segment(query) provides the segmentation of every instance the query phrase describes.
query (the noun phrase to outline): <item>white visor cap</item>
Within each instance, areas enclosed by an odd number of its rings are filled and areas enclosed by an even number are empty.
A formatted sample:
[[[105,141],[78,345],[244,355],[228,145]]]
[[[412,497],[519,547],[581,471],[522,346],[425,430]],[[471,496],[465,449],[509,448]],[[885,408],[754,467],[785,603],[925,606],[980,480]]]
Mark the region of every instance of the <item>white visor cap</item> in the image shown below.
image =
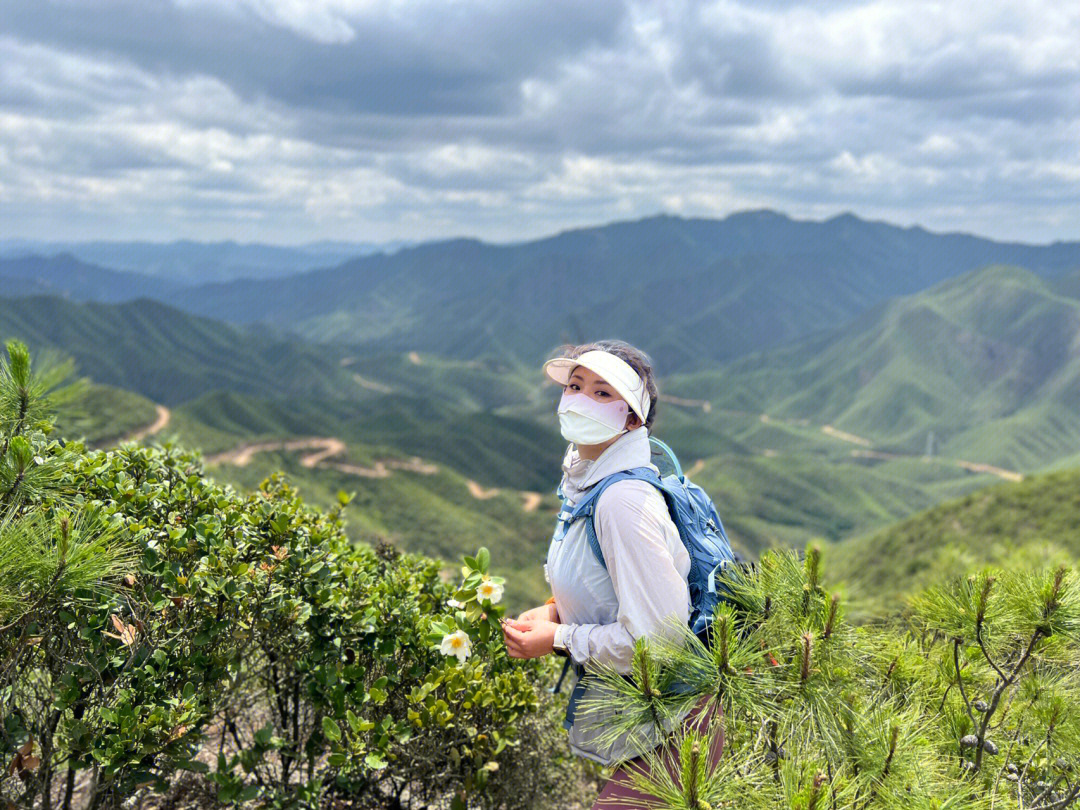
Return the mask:
[[[644,382],[631,365],[617,355],[601,350],[590,350],[575,358],[559,357],[546,361],[542,367],[546,375],[563,386],[567,385],[575,367],[582,366],[596,373],[616,391],[628,404],[644,424],[650,411],[651,399]]]

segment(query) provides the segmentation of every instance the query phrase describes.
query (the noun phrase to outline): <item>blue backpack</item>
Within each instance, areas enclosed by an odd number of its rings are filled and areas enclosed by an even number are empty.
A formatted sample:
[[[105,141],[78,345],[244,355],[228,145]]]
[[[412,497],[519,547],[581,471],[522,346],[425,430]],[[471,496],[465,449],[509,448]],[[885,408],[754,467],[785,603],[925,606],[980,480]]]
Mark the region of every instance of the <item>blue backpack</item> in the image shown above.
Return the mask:
[[[650,436],[653,463],[660,471],[660,476],[650,467],[644,466],[621,471],[609,475],[594,484],[574,507],[568,507],[560,485],[556,492],[563,504],[553,538],[561,540],[575,521],[585,518],[587,538],[592,551],[602,566],[606,565],[594,526],[595,504],[604,490],[617,481],[631,479],[648,481],[659,489],[665,500],[680,537],[690,556],[688,579],[691,607],[688,626],[708,646],[714,610],[720,601],[730,601],[731,593],[716,577],[725,566],[741,564],[741,558],[733,552],[714,504],[706,492],[686,477],[673,451],[662,441]],[[557,683],[551,691],[558,691],[568,668],[574,668],[580,679],[582,673],[579,667],[568,660]],[[571,723],[578,690],[576,687],[567,714],[566,727]]]

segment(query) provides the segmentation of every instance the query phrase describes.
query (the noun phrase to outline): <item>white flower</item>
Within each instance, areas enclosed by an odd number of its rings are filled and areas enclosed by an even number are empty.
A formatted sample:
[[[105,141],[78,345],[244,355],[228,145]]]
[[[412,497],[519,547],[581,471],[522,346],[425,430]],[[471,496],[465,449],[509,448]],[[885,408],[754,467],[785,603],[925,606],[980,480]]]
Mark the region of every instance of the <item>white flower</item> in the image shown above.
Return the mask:
[[[503,585],[494,583],[490,581],[484,581],[477,587],[477,595],[480,600],[487,599],[493,604],[499,602],[503,594]]]
[[[465,604],[453,598],[447,600],[448,605],[453,608],[465,608]]]
[[[443,637],[440,646],[440,651],[445,655],[454,655],[458,657],[459,662],[463,662],[470,654],[470,640],[467,634],[462,630],[458,630]]]

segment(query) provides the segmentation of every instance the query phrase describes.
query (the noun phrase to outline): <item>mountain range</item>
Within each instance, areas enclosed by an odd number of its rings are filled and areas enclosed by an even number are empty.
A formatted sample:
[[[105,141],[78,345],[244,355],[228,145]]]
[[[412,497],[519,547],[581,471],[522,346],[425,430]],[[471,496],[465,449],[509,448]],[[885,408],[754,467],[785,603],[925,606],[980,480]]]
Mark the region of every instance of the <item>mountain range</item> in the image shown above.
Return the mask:
[[[69,354],[96,384],[80,414],[64,414],[63,427],[105,443],[133,435],[177,440],[206,451],[213,475],[246,487],[283,468],[316,503],[332,504],[339,489],[357,492],[354,537],[391,536],[407,548],[452,558],[482,541],[505,552],[516,598],[528,600],[544,590],[538,566],[549,530],[563,442],[553,415],[558,386],[542,384],[538,365],[561,341],[619,336],[653,355],[661,394],[654,429],[716,501],[731,538],[743,550],[865,537],[932,505],[998,481],[1080,463],[1080,244],[1026,246],[839,217],[823,222],[800,222],[772,212],[749,212],[718,221],[661,217],[569,232],[514,246],[459,240],[429,243],[284,276],[269,266],[261,278],[210,283],[94,264],[76,255],[0,259],[0,335]]]
[[[160,278],[136,272],[112,269],[82,261],[68,252],[50,256],[30,255],[0,259],[0,290],[5,297],[39,295],[53,295],[76,301],[119,302],[145,297],[160,300],[169,300],[183,285],[168,278]]]
[[[842,323],[889,298],[912,293],[987,264],[1020,265],[1048,278],[1080,268],[1080,243],[1028,246],[863,221],[849,215],[820,222],[797,221],[768,210],[733,215],[723,220],[695,220],[666,216],[562,233],[547,239],[513,245],[493,245],[471,240],[429,243],[395,253],[354,259],[339,266],[280,279],[229,282],[185,290],[174,299],[177,306],[202,315],[239,322],[266,320],[317,340],[351,343],[358,350],[428,351],[456,359],[494,358],[511,363],[535,365],[559,342],[615,334],[647,349],[664,371],[699,370]]]
[[[331,263],[332,251],[322,255],[312,249],[301,257],[262,246],[265,264],[254,276],[202,284],[191,283],[197,277],[220,277],[240,246],[183,246],[187,269],[170,275],[172,282],[184,281],[185,289],[158,288],[130,283],[129,298],[147,294],[187,311],[233,323],[266,322],[316,341],[349,344],[356,353],[424,351],[463,361],[491,361],[529,368],[541,360],[560,342],[617,334],[648,350],[665,373],[708,369],[748,353],[779,345],[821,330],[832,329],[890,298],[915,293],[939,282],[990,264],[1022,266],[1047,279],[1080,269],[1080,242],[1060,242],[1044,246],[1005,243],[963,234],[934,234],[920,227],[902,228],[849,215],[823,221],[799,221],[769,210],[736,213],[720,221],[665,216],[569,231],[527,243],[489,244],[468,238],[428,243]],[[133,265],[160,278],[163,265],[136,261],[146,246],[113,249],[125,262],[106,265],[129,271]],[[295,264],[326,255],[327,266],[290,275],[281,275],[287,259]],[[79,260],[109,258],[107,249],[85,250]],[[113,282],[103,300],[119,300]],[[256,261],[256,246],[248,246],[245,261]],[[195,274],[193,263],[204,260],[208,269]]]
[[[153,242],[97,241],[69,242],[9,239],[0,241],[0,259],[23,258],[34,256],[48,258],[67,256],[86,263],[139,273],[181,284],[196,284],[240,278],[263,278],[286,275],[339,263],[349,258],[385,251],[389,252],[409,244],[405,242],[374,243],[326,241],[297,246],[285,246],[229,241],[203,243],[186,240],[161,243]]]

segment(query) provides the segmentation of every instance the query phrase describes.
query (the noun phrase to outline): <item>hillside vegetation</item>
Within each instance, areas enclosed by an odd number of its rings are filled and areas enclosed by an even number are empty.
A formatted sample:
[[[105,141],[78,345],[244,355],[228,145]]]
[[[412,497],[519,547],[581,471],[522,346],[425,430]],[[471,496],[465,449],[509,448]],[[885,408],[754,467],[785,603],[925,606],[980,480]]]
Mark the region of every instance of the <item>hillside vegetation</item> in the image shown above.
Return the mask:
[[[918,293],[886,302],[844,325],[788,346],[742,359],[720,370],[671,380],[667,391],[680,396],[710,399],[720,408],[761,410],[780,418],[800,418],[869,438],[881,450],[923,455],[932,431],[931,452],[953,458],[964,458],[1018,470],[1033,470],[1048,465],[1080,442],[1080,302],[1026,269],[993,266],[966,274]]]
[[[1032,476],[1019,483],[1003,483],[983,488],[936,506],[879,531],[855,537],[829,548],[830,573],[849,584],[862,615],[879,614],[902,607],[905,597],[984,564],[1018,568],[1074,561],[1080,557],[1080,468]]]
[[[11,341],[0,366],[0,714],[0,802],[30,810],[112,810],[139,805],[327,810],[341,808],[514,810],[579,807],[595,794],[588,767],[569,755],[558,721],[563,697],[548,692],[557,662],[548,656],[524,660],[512,655],[502,636],[504,578],[483,546],[446,578],[433,560],[353,544],[343,533],[344,510],[377,510],[342,493],[329,511],[310,508],[281,474],[271,475],[245,494],[207,478],[201,457],[174,446],[88,451],[76,441],[56,441],[51,407],[77,394],[63,363],[32,370],[26,346]],[[1080,581],[1068,565],[1039,569],[1018,565],[956,577],[919,595],[907,624],[851,625],[845,598],[826,589],[820,550],[812,545],[802,558],[790,551],[764,553],[753,568],[724,571],[708,647],[684,625],[638,640],[628,672],[593,664],[586,674],[605,688],[577,706],[583,726],[600,725],[601,742],[625,735],[646,752],[650,772],[633,780],[667,806],[685,808],[904,810],[911,808],[1069,810],[1080,802],[1080,687],[1074,662],[1080,651]],[[1077,510],[1076,476],[1036,488],[1040,495],[1069,492],[1068,507]],[[694,704],[722,722],[680,722]],[[648,732],[667,744],[657,753],[639,736]],[[981,510],[980,520],[997,527],[995,507]],[[1051,512],[1043,505],[1026,515],[1032,524]]]
[[[33,296],[25,298],[0,298],[0,337],[23,339],[34,351],[53,346],[74,358],[82,372],[100,383],[133,390],[161,404],[174,405],[215,389],[266,395],[288,395],[324,400],[346,397],[363,398],[366,392],[340,364],[339,354],[327,347],[317,347],[276,330],[263,327],[249,329],[190,315],[158,301],[144,299],[120,304],[78,303],[51,296]]]
[[[64,428],[92,443],[109,444],[135,434],[150,442],[173,438],[208,455],[214,478],[250,488],[276,468],[286,468],[313,502],[329,507],[343,488],[372,507],[349,528],[354,539],[393,538],[402,548],[453,560],[480,541],[499,551],[513,582],[507,600],[524,608],[548,595],[539,571],[551,532],[560,462],[565,448],[554,414],[559,388],[541,382],[538,359],[566,337],[609,329],[653,352],[661,390],[655,434],[672,445],[685,467],[713,495],[733,542],[745,552],[862,535],[996,480],[1080,463],[1080,388],[1078,275],[1064,272],[1076,258],[1075,244],[1031,248],[837,217],[824,223],[798,222],[770,212],[751,212],[716,221],[664,217],[575,231],[524,244],[497,246],[464,240],[432,244],[289,278],[201,288],[202,307],[220,301],[222,322],[149,300],[107,305],[40,296],[0,300],[0,333],[68,353],[95,384],[79,413],[67,408],[60,414]],[[1025,261],[1034,271],[994,266],[961,274],[962,269],[989,258]],[[265,318],[336,342],[318,343],[254,319]],[[152,435],[162,407],[170,411],[168,422]]]

